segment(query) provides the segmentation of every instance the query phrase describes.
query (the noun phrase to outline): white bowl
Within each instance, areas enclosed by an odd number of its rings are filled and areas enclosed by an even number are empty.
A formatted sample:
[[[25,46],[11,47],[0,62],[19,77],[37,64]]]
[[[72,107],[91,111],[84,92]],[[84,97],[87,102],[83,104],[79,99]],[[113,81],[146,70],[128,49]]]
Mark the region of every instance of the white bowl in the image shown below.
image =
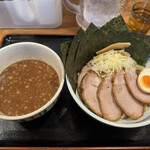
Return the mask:
[[[0,73],[7,67],[12,64],[18,61],[29,59],[33,59],[40,60],[50,65],[54,68],[57,73],[59,77],[60,83],[59,87],[57,91],[50,101],[43,106],[37,110],[28,114],[27,114],[20,116],[7,116],[1,113],[0,114],[0,119],[10,120],[27,121],[32,120],[43,115],[44,114],[53,107],[56,102],[58,99],[58,97],[63,87],[64,81],[64,67],[62,62],[59,56],[51,49],[41,44],[30,42],[19,42],[21,43],[12,44],[8,46],[4,47],[0,49]]]
[[[73,98],[80,108],[90,116],[98,121],[102,123],[116,127],[125,128],[135,128],[145,126],[149,124],[150,124],[150,106],[148,109],[141,118],[137,120],[133,120],[129,118],[117,121],[118,122],[112,122],[105,119],[101,117],[100,117],[94,113],[89,109],[85,106],[85,105],[80,99],[77,92],[76,93],[74,92],[67,76],[66,75],[66,80],[68,88]],[[145,117],[146,117],[146,119],[142,119]]]

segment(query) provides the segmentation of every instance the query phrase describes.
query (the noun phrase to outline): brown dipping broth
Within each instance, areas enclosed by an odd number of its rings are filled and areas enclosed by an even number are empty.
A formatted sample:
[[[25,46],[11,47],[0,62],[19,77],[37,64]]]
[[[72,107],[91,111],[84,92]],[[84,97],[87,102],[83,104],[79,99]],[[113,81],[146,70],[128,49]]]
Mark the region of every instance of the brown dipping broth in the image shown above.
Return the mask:
[[[32,112],[38,109],[44,105],[53,97],[57,90],[59,86],[59,79],[58,75],[52,66],[49,65],[42,61],[38,60],[24,60],[15,63],[9,66],[5,69],[4,69],[0,75],[0,112],[1,112],[6,115],[11,116],[18,116],[27,114]]]

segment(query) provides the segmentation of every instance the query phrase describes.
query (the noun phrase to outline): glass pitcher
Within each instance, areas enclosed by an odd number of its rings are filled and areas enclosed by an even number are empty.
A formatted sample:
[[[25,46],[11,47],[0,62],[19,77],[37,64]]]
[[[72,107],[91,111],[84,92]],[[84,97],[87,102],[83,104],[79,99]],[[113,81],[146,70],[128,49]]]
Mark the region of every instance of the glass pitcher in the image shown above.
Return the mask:
[[[122,3],[123,0],[78,0],[78,5],[72,3],[71,1],[67,0],[63,0],[63,3],[66,8],[70,11],[74,13],[76,13],[76,20],[79,25],[80,26],[84,29],[86,29],[90,22],[94,23],[97,27],[100,27],[104,25],[105,23],[109,21],[116,16],[120,14],[120,10]]]

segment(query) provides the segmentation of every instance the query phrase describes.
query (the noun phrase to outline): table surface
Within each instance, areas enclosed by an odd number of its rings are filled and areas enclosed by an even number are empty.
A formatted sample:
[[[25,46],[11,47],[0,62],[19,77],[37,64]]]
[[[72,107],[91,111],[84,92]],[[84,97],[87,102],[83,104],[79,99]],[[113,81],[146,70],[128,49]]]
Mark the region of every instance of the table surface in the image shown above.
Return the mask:
[[[1,44],[3,40],[6,35],[15,34],[24,34],[41,35],[75,35],[79,28],[78,24],[76,22],[75,14],[72,13],[68,11],[64,8],[63,11],[63,21],[62,25],[58,28],[54,29],[0,29],[0,42]],[[10,149],[17,150],[32,150],[30,149],[34,150],[38,149],[43,150],[57,150],[64,149],[73,150],[82,149],[86,150],[93,149],[103,149],[107,150],[116,149],[120,150],[125,149],[123,150],[132,149],[136,150],[139,149],[150,149],[150,147],[145,147],[146,146],[142,147],[89,147],[91,148],[83,147],[82,148],[76,147],[77,148],[69,147],[66,148],[62,147],[52,148],[44,147],[46,148],[40,147],[42,148],[24,147],[0,147],[0,150],[12,150]],[[123,17],[126,23],[128,19],[131,7],[130,4],[126,9],[124,13],[123,12]],[[147,34],[150,35],[150,32]],[[132,0],[133,3],[134,0]]]

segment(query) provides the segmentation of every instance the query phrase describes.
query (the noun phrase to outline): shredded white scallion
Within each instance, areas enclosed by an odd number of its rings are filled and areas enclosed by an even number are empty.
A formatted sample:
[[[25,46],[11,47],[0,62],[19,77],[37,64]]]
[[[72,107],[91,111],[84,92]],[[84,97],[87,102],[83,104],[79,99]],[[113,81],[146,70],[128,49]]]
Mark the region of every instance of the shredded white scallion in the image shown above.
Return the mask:
[[[103,77],[107,76],[105,75],[110,75],[119,70],[123,68],[131,68],[132,70],[136,70],[136,66],[137,64],[135,60],[130,57],[123,55],[123,54],[113,50],[112,50],[110,51],[109,51],[105,53],[100,54],[94,57],[89,63],[89,65],[93,66],[92,67],[92,71],[93,70]]]

